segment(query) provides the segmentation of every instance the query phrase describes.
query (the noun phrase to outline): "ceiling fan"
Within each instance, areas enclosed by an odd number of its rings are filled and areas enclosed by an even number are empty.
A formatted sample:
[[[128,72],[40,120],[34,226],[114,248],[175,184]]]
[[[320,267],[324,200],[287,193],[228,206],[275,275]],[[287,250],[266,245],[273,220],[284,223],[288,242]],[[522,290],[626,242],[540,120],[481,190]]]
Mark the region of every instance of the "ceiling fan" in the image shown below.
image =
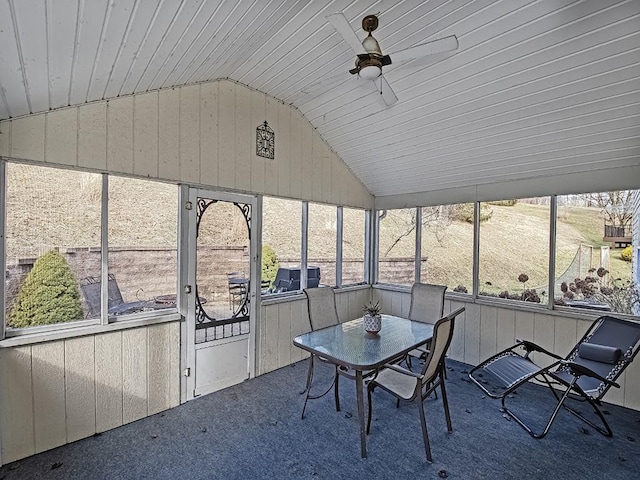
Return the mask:
[[[372,34],[378,27],[378,17],[374,15],[366,15],[362,21],[362,29],[368,33],[367,37],[361,42],[344,15],[340,13],[335,13],[326,18],[356,53],[355,68],[351,69],[349,73],[374,82],[386,105],[390,106],[395,103],[398,99],[391,87],[382,74],[382,68],[392,64],[392,60],[397,63],[419,58],[432,54],[456,50],[458,46],[458,41],[455,35],[445,37],[417,45],[391,54],[383,55],[380,46]]]

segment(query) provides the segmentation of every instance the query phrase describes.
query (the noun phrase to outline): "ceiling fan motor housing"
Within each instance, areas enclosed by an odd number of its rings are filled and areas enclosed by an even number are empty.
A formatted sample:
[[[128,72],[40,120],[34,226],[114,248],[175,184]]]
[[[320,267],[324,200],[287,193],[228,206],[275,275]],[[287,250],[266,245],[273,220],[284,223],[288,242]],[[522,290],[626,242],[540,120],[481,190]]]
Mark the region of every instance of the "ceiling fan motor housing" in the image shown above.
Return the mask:
[[[377,16],[373,15],[368,15],[363,18],[362,22],[362,26],[363,30],[369,32],[369,33],[376,30],[378,26],[378,20]]]

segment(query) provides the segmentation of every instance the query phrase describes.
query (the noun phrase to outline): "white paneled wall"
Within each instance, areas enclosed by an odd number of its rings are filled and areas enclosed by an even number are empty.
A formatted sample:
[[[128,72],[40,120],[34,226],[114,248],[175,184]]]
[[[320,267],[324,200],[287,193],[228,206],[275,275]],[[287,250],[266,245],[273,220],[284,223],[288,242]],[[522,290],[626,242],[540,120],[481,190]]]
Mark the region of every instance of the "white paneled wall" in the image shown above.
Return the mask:
[[[307,307],[307,301],[305,295],[299,295],[289,301],[269,304],[261,306],[261,323],[258,334],[258,357],[257,374],[260,375],[291,364],[308,357],[305,351],[293,346],[292,341],[295,336],[310,331],[310,326]],[[369,300],[372,289],[366,288],[344,291],[336,290],[336,303],[340,322],[351,320],[362,315],[362,308]]]
[[[154,178],[177,182],[357,207],[372,208],[374,199],[360,182],[298,111],[264,94],[231,81],[223,80],[123,97],[0,122],[0,155],[11,158]],[[275,159],[267,159],[256,155],[256,128],[266,120],[275,133]]]
[[[178,405],[180,401],[180,369],[179,360],[180,334],[178,321],[132,329],[17,347],[0,349],[0,419],[2,460],[5,464],[139,419]]]
[[[465,312],[456,318],[455,330],[449,353],[450,358],[471,365],[475,365],[492,355],[514,344],[517,339],[532,340],[545,348],[562,356],[566,355],[583,335],[592,323],[594,318],[577,318],[554,313],[539,313],[478,304],[445,300],[445,313],[462,306],[466,307]],[[606,402],[640,410],[640,361],[636,361],[630,365],[619,379],[620,389],[611,388],[605,397]],[[374,296],[380,299],[385,313],[403,316],[409,315],[410,293],[374,289]],[[543,357],[538,357],[536,361],[545,366]]]

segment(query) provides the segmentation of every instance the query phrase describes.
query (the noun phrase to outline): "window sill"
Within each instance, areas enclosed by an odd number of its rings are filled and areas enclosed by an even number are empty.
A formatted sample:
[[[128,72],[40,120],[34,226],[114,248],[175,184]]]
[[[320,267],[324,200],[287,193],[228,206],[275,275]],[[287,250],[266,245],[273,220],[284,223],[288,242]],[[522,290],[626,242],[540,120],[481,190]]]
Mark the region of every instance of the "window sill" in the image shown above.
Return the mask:
[[[52,341],[98,334],[159,324],[180,321],[183,317],[178,313],[171,313],[155,316],[145,316],[145,318],[134,319],[123,321],[117,321],[107,325],[97,324],[86,326],[72,327],[35,333],[31,333],[27,332],[6,338],[0,342],[0,348],[7,348],[34,344]]]

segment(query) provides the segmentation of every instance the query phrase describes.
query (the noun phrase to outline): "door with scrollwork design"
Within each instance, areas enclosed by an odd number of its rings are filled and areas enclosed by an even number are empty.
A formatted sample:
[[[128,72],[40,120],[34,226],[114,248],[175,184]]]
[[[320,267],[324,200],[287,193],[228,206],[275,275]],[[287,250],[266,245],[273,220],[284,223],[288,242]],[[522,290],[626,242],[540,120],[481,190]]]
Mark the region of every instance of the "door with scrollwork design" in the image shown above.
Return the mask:
[[[194,366],[188,370],[187,399],[238,383],[251,376],[254,344],[252,322],[255,296],[252,291],[254,273],[255,243],[251,237],[252,215],[255,209],[255,197],[191,189],[189,196],[189,223],[188,310],[187,327],[191,352],[187,352],[187,363]]]

